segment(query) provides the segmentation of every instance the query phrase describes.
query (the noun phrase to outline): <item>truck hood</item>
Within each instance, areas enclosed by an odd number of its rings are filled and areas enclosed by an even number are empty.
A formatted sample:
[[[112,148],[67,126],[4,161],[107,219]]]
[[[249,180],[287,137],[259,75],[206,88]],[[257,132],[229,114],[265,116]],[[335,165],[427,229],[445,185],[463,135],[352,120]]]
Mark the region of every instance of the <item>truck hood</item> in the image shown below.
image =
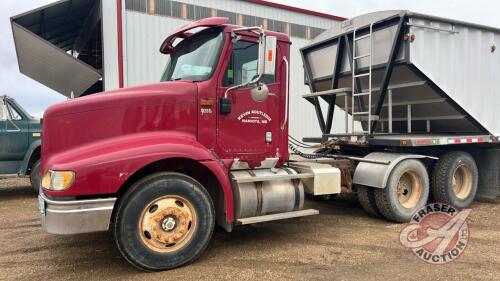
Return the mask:
[[[121,137],[131,134],[160,131],[166,132],[173,131],[189,134],[195,136],[196,128],[196,104],[197,88],[194,83],[186,81],[174,81],[110,91],[66,101],[48,108],[44,115],[42,126],[42,140],[43,144],[42,151],[44,157],[50,157],[61,151],[99,141]]]
[[[50,107],[44,112],[44,119],[63,115],[74,114],[83,112],[101,110],[122,107],[129,107],[133,101],[139,101],[144,105],[149,104],[153,104],[164,101],[169,96],[175,98],[181,96],[191,96],[196,93],[196,87],[192,82],[186,81],[171,81],[160,83],[112,90],[94,94],[74,99],[68,100]]]

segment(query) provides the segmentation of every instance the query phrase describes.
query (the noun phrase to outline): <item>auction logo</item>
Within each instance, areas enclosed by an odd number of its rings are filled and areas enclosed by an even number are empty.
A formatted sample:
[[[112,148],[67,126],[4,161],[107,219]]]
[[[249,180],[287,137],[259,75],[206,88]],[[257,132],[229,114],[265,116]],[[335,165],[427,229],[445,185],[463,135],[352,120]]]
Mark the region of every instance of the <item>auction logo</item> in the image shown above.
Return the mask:
[[[456,260],[465,251],[470,235],[469,228],[466,220],[471,211],[470,209],[458,210],[454,207],[448,204],[440,203],[433,203],[423,207],[416,212],[409,223],[402,230],[400,234],[400,241],[403,247],[410,249],[417,257],[431,264],[445,264]]]

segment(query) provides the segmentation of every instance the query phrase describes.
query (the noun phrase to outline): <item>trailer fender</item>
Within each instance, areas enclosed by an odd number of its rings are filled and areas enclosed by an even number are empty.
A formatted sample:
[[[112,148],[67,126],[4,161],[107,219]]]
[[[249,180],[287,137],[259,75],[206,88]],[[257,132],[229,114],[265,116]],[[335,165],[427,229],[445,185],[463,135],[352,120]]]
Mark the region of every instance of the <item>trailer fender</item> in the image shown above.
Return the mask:
[[[370,160],[366,162],[361,161],[356,168],[353,179],[353,184],[373,187],[378,188],[385,188],[389,177],[393,169],[402,161],[408,159],[438,159],[438,158],[430,156],[414,154],[387,153],[383,152],[374,152],[365,156],[362,160]],[[376,163],[371,161],[384,162],[386,163]]]

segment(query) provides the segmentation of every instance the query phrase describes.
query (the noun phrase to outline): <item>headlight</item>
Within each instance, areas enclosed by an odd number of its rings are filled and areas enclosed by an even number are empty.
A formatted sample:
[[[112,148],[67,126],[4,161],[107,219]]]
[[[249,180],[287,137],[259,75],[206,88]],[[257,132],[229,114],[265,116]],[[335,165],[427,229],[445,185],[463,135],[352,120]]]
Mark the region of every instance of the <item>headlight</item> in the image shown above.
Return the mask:
[[[42,179],[42,187],[46,189],[51,190],[60,191],[68,189],[73,184],[75,177],[75,172],[71,171],[54,171],[48,170],[44,175]]]

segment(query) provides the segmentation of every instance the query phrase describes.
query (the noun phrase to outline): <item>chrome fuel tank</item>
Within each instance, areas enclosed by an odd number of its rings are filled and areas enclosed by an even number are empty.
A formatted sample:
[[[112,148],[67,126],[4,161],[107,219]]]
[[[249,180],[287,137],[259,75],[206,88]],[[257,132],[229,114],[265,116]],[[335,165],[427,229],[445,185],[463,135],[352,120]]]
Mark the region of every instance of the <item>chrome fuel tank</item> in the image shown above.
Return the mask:
[[[286,177],[290,175],[294,175],[298,173],[290,168],[284,168],[280,169],[269,169],[247,170],[234,171],[230,173],[232,184],[235,203],[235,217],[238,219],[252,217],[269,214],[287,212],[299,210],[303,208],[304,200],[304,188],[300,179],[280,179],[280,176]],[[256,179],[252,182],[238,182],[238,178],[248,178],[249,176]],[[260,182],[258,178],[264,178]]]

